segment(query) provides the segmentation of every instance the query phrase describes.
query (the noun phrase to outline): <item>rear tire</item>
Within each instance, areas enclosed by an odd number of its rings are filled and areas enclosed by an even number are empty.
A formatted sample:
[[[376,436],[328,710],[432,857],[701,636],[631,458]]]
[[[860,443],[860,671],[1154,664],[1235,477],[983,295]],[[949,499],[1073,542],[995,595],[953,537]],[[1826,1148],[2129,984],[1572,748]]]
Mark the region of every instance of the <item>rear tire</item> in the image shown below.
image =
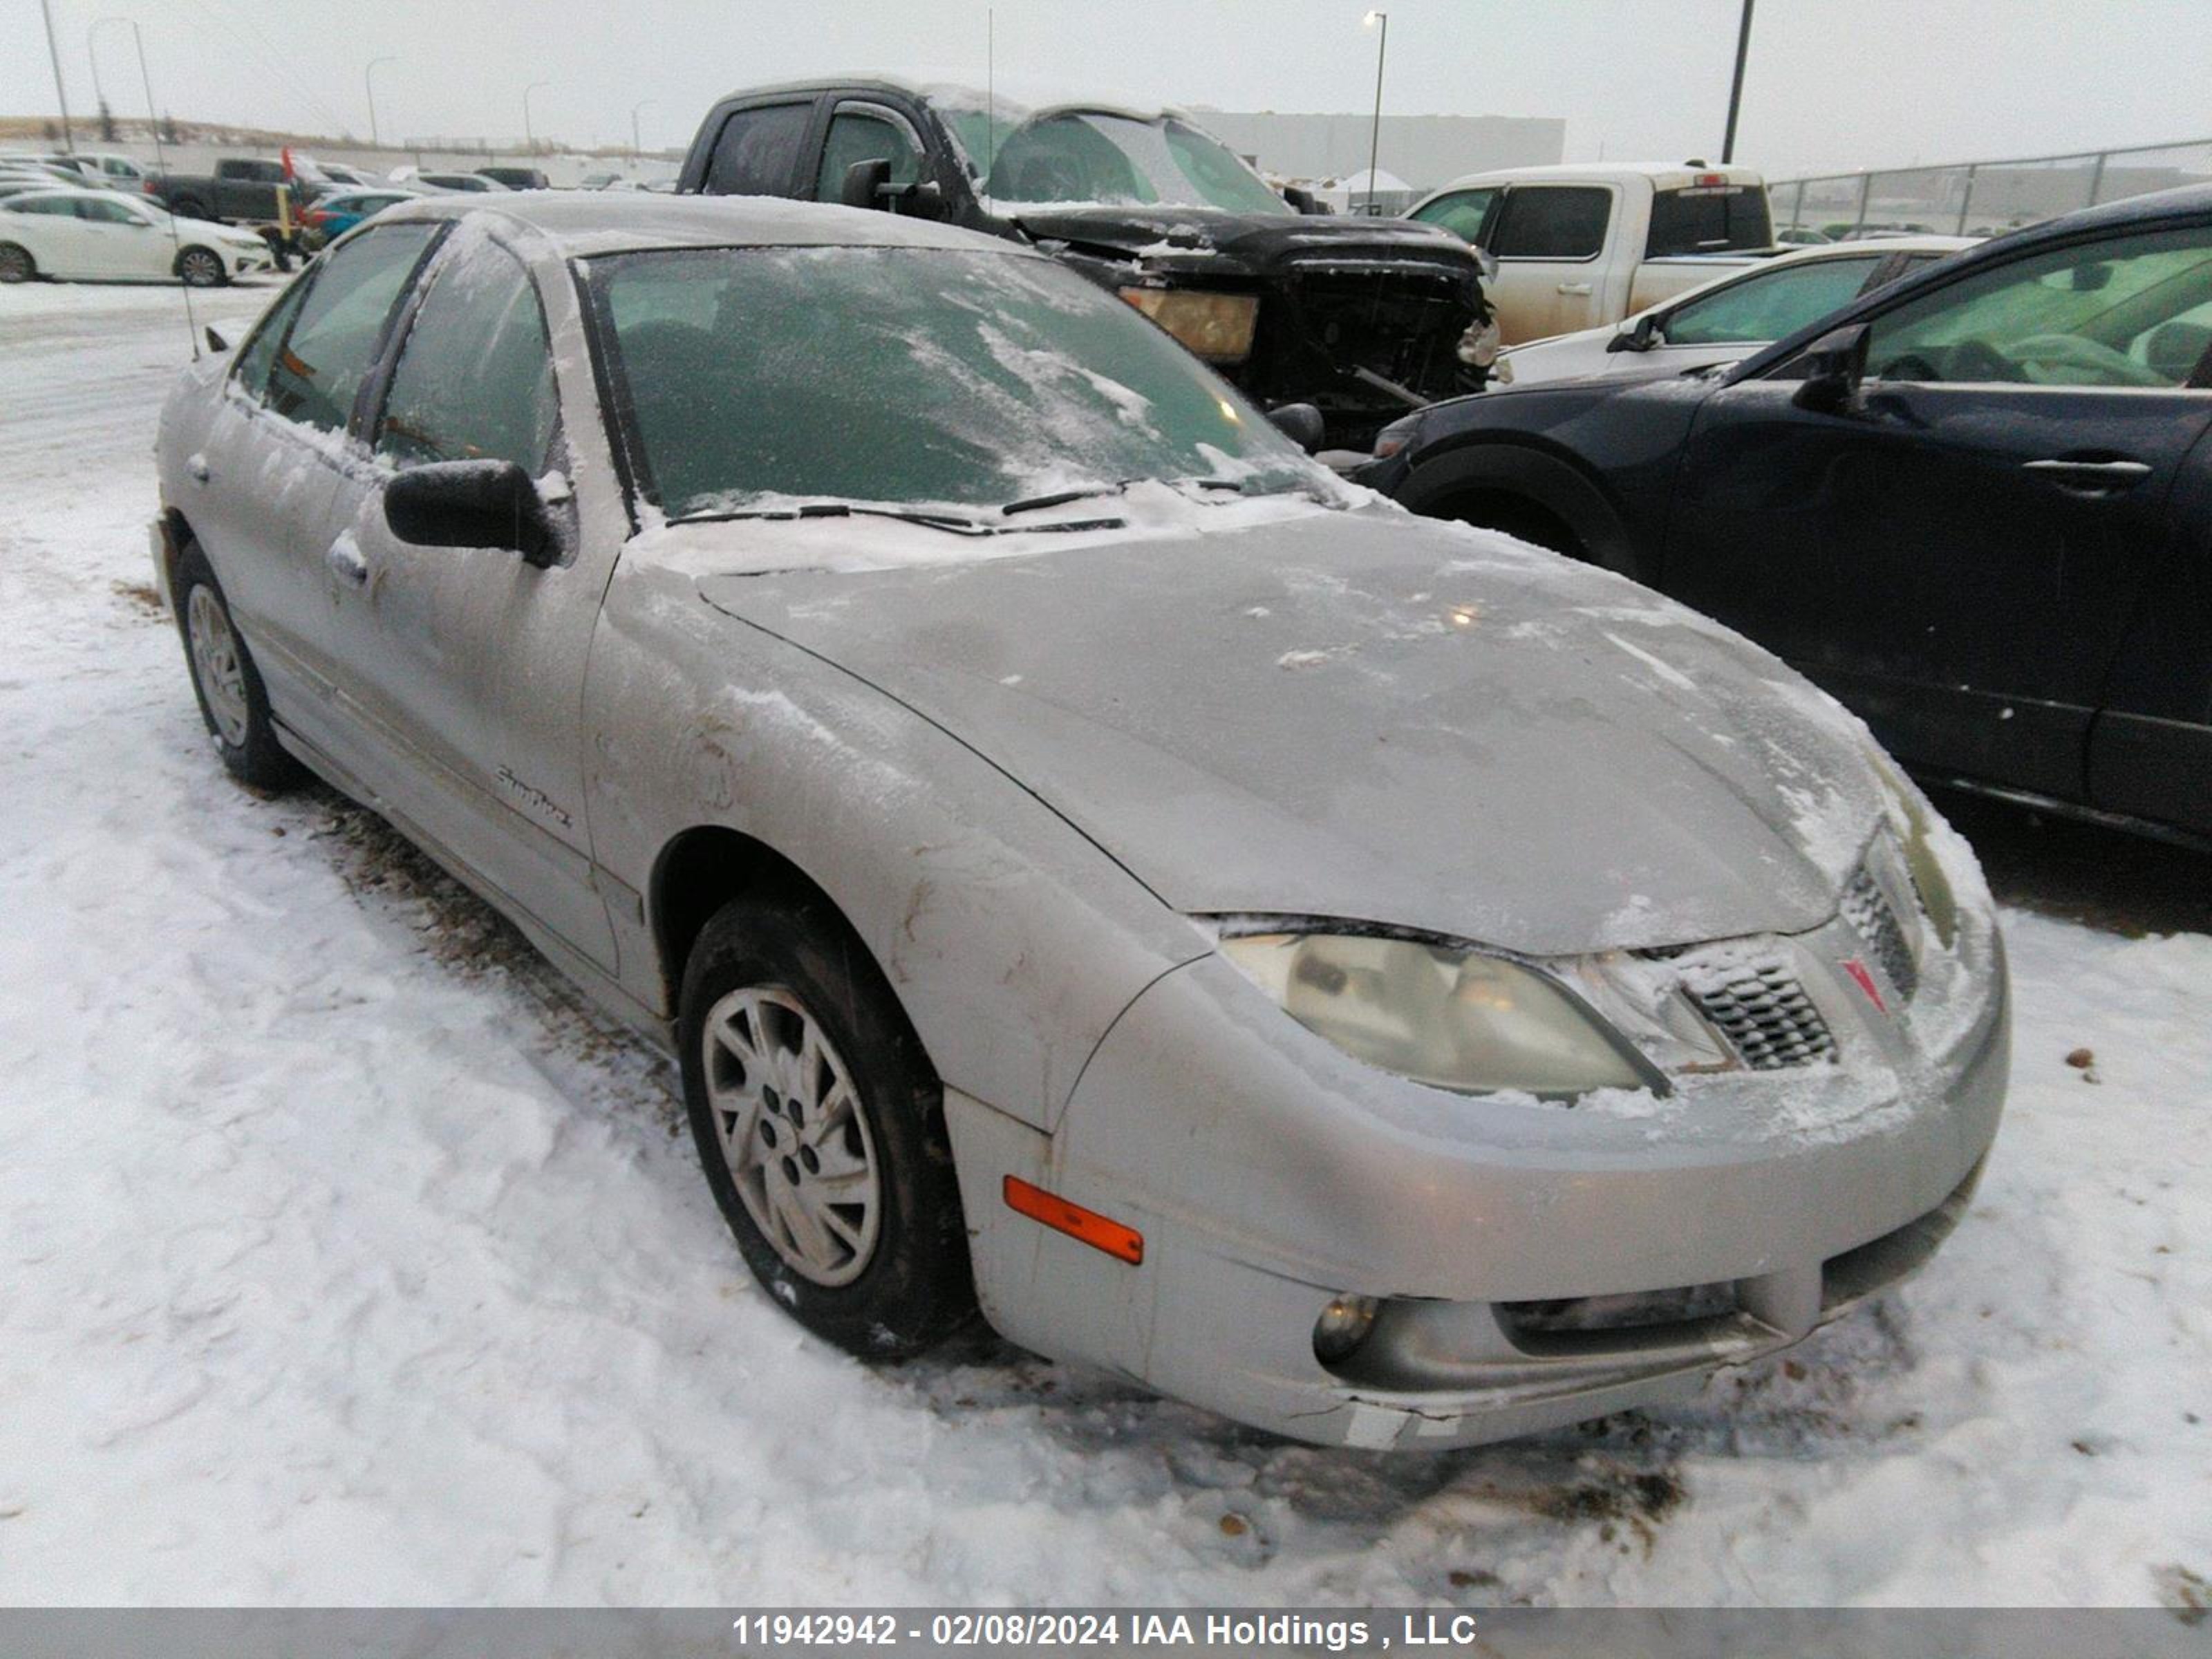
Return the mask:
[[[211,216],[204,202],[195,196],[187,195],[179,198],[170,204],[174,214],[178,216],[189,218],[207,219]]]
[[[16,283],[34,280],[39,275],[34,259],[27,249],[11,242],[0,242],[0,283]]]
[[[193,687],[204,721],[226,769],[242,783],[269,792],[279,792],[300,781],[304,770],[277,741],[264,686],[250,653],[231,619],[228,603],[197,544],[186,544],[172,581],[173,597]]]
[[[762,893],[732,901],[708,921],[687,961],[678,1018],[684,1090],[692,1130],[709,1186],[753,1274],[800,1324],[851,1353],[874,1361],[902,1360],[930,1347],[972,1318],[976,1306],[964,1223],[939,1082],[880,970],[827,901],[811,893]]]
[[[185,247],[177,257],[176,273],[184,285],[198,288],[210,288],[225,285],[229,280],[228,270],[220,255],[204,246],[194,245]]]

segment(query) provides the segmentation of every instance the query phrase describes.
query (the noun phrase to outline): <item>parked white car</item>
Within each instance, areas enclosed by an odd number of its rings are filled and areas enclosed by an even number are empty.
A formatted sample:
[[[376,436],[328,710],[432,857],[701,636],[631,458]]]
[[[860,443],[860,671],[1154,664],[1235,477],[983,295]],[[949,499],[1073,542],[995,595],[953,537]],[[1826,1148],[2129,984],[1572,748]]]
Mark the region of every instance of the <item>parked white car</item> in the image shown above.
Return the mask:
[[[1510,348],[1502,356],[1493,379],[1517,386],[1592,375],[1644,374],[1662,368],[1679,372],[1738,360],[1808,325],[1861,295],[1978,242],[1974,238],[1924,235],[1808,247],[1729,273],[1624,320]]]
[[[134,158],[115,152],[77,151],[70,165],[89,183],[126,191],[140,187],[154,170]],[[58,158],[48,156],[49,163]]]
[[[1754,170],[1688,162],[1548,166],[1471,174],[1449,182],[1412,206],[1407,216],[1449,229],[1495,257],[1499,270],[1484,284],[1507,345],[1512,345],[1613,322],[1703,283],[1722,272],[1756,264],[1776,249],[1765,186]]]
[[[179,280],[190,286],[219,286],[244,273],[272,269],[273,255],[259,237],[248,231],[206,221],[171,216],[156,201],[118,191],[56,189],[23,193],[0,201],[0,283],[19,283],[46,277],[80,280]]]

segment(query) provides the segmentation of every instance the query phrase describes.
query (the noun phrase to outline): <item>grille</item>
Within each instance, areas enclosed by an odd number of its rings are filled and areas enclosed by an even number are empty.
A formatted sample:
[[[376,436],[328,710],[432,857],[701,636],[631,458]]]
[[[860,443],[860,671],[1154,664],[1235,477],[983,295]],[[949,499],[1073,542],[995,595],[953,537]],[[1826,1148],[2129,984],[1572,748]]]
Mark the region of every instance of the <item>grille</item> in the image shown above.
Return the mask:
[[[1556,1334],[1635,1330],[1684,1324],[1735,1313],[1740,1305],[1733,1280],[1646,1292],[1493,1304],[1514,1334]]]
[[[1908,1001],[1917,991],[1918,970],[1894,908],[1863,862],[1854,874],[1844,892],[1841,906],[1843,915],[1869,950],[1888,981]]]
[[[1299,271],[1293,290],[1304,332],[1346,372],[1364,367],[1419,395],[1437,398],[1462,392],[1455,349],[1460,336],[1474,319],[1457,284],[1446,273],[1416,270],[1359,271],[1308,269]]]
[[[1775,1070],[1832,1060],[1837,1048],[1831,1031],[1787,963],[1777,956],[1741,956],[1723,959],[1680,958],[1683,990],[1753,1070]]]

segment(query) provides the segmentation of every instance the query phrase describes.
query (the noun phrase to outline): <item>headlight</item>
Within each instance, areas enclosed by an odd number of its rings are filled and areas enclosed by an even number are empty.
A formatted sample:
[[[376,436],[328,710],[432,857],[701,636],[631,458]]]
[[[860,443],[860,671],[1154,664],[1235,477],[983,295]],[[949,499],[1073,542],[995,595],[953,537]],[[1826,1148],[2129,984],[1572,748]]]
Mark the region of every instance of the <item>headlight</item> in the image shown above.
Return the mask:
[[[1413,445],[1418,434],[1419,416],[1408,416],[1386,426],[1377,434],[1372,454],[1378,460],[1394,457]]]
[[[1249,358],[1252,349],[1259,304],[1257,296],[1164,288],[1123,287],[1119,295],[1196,355],[1210,362],[1236,363]]]
[[[1463,366],[1488,368],[1498,361],[1501,354],[1502,334],[1499,324],[1494,317],[1470,326],[1465,331],[1456,346],[1455,354]]]
[[[1514,1090],[1544,1095],[1571,1095],[1605,1088],[1640,1089],[1656,1079],[1561,987],[1533,969],[1471,950],[1419,940],[1330,933],[1271,933],[1224,939],[1220,949],[1298,1023],[1369,1065],[1437,1087],[1467,1093]]]
[[[1947,950],[1954,945],[1958,933],[1958,910],[1956,896],[1933,846],[1934,830],[1929,809],[1917,791],[1899,775],[1887,757],[1872,750],[1869,755],[1889,798],[1893,828],[1896,832],[1905,868],[1928,923]]]

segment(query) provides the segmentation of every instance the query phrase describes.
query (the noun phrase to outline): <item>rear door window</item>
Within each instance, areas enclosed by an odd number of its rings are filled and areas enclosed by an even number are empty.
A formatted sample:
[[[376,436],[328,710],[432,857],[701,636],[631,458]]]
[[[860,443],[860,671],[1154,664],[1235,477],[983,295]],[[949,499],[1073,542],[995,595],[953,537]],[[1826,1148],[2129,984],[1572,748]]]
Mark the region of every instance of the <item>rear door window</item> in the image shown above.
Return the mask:
[[[356,393],[378,354],[394,305],[441,225],[426,222],[371,230],[327,255],[269,365],[263,397],[275,412],[323,431],[343,431]]]
[[[718,135],[703,188],[707,193],[791,196],[798,188],[798,173],[814,110],[812,100],[742,108],[729,115]]]
[[[1522,258],[1579,261],[1595,258],[1604,247],[1613,199],[1612,190],[1601,186],[1522,185],[1511,188],[1491,220],[1489,249],[1500,259]]]
[[[1773,246],[1774,240],[1767,198],[1763,188],[1753,185],[1706,185],[1655,192],[1645,258],[1655,258],[1691,254],[1752,251]]]
[[[267,401],[269,376],[278,350],[315,278],[311,274],[296,280],[271,307],[240,350],[233,371],[234,384],[258,401]]]
[[[76,204],[76,216],[88,222],[111,223],[139,223],[146,222],[125,204],[94,197],[79,198]]]

